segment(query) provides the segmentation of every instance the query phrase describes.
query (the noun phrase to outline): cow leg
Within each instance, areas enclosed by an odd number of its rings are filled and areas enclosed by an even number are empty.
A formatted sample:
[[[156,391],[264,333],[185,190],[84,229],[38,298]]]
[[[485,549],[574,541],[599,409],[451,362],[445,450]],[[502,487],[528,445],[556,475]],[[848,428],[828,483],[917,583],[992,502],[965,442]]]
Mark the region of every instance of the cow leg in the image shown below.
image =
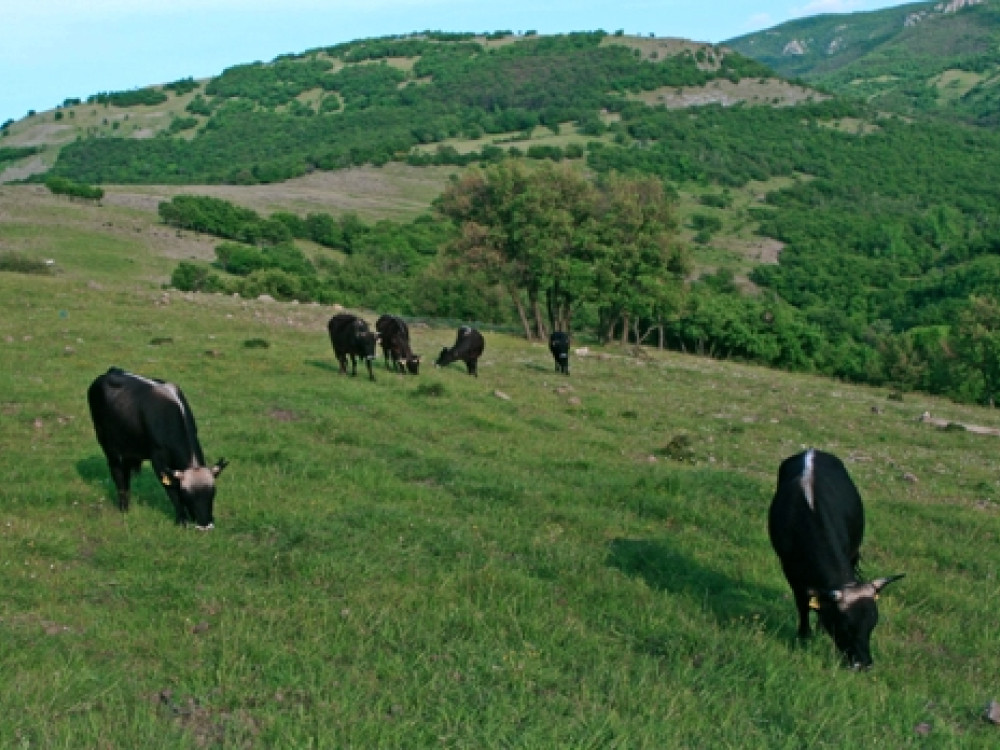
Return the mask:
[[[338,355],[337,359],[339,364],[341,373],[347,375],[347,359],[346,355]]]
[[[375,381],[373,370],[372,361],[370,358],[366,357],[365,360],[370,380],[373,382]]]
[[[175,513],[175,523],[178,525],[186,525],[187,521],[187,512],[181,501],[179,493],[175,486],[165,488],[169,497],[174,507]]]
[[[119,509],[124,512],[129,510],[130,496],[130,481],[133,468],[131,464],[123,460],[113,460],[109,458],[108,463],[112,478],[117,490],[117,499]]]
[[[811,637],[812,633],[810,625],[810,608],[809,604],[810,596],[805,590],[795,589],[794,596],[799,619],[798,632],[797,634],[800,639],[806,639]]]

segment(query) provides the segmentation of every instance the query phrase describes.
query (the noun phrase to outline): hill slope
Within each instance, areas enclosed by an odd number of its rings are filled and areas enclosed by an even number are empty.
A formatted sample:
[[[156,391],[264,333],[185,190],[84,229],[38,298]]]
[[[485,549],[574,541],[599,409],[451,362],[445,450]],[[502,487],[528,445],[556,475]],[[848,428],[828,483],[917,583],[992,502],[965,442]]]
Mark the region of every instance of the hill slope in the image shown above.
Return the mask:
[[[1000,672],[995,622],[1000,528],[997,439],[918,421],[924,409],[950,421],[1000,426],[996,413],[914,394],[901,403],[869,388],[676,353],[590,345],[588,356],[573,355],[571,378],[556,375],[545,347],[491,332],[478,379],[452,367],[405,378],[378,371],[376,383],[337,375],[323,325],[334,308],[165,291],[157,279],[192,238],[166,237],[154,214],[125,200],[100,207],[56,198],[37,186],[2,186],[0,232],[57,260],[53,275],[0,274],[0,468],[5,480],[0,539],[5,588],[0,603],[0,670],[17,689],[0,693],[0,745],[18,747],[655,747],[908,746],[916,735],[942,747],[995,748],[997,728],[980,718]],[[871,675],[841,669],[826,636],[796,645],[794,607],[766,537],[765,519],[778,461],[808,444],[842,455],[865,498],[869,523],[862,557],[867,576],[907,572],[881,599]],[[179,382],[192,404],[207,455],[232,461],[219,483],[215,531],[206,536],[174,527],[169,502],[147,466],[135,480],[132,511],[119,514],[86,409],[86,384],[112,364]],[[454,328],[413,326],[416,350],[431,353],[454,339]]]
[[[237,65],[206,82],[181,81],[166,87],[105,95],[8,125],[4,143],[10,146],[52,146],[28,163],[14,164],[17,176],[55,163],[54,174],[100,183],[251,183],[280,181],[311,171],[410,158],[417,162],[464,163],[455,141],[471,141],[471,151],[504,154],[513,139],[528,142],[536,129],[578,132],[577,147],[614,129],[614,113],[638,100],[656,101],[661,95],[682,106],[690,101],[797,100],[802,88],[767,80],[770,72],[744,57],[707,45],[674,40],[639,39],[595,33],[550,37],[477,38],[470,35],[429,35],[361,41],[280,58],[268,64]],[[728,86],[706,95],[700,92],[716,81]],[[428,154],[427,145],[440,147]]]
[[[952,2],[919,2],[872,12],[809,17],[727,41],[726,45],[771,67],[785,77],[800,79],[842,95],[864,97],[878,107],[909,114],[926,112],[991,126],[998,125],[996,104],[1000,93],[1000,5],[994,0],[956,0]]]

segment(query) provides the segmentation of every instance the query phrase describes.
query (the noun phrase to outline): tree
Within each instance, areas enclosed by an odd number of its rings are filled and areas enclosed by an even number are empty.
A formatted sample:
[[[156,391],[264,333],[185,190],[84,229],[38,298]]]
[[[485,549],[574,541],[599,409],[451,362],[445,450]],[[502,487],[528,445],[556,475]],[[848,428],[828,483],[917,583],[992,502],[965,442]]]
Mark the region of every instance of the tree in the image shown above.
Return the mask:
[[[955,352],[959,360],[982,378],[982,400],[991,406],[995,405],[998,387],[1000,387],[1000,304],[995,299],[987,297],[971,297],[969,306],[960,315],[957,327],[953,331]]]
[[[676,223],[661,181],[652,177],[628,178],[613,173],[602,183],[594,216],[593,234],[587,248],[589,259],[592,263],[595,282],[590,291],[590,299],[597,306],[599,321],[599,338],[610,341],[619,322],[623,324],[623,341],[627,341],[630,321],[637,324],[641,318],[656,319],[655,328],[677,308],[682,277],[670,269],[682,270],[685,266],[673,245]]]
[[[446,249],[452,259],[486,275],[492,283],[499,284],[511,298],[528,339],[545,338],[549,328],[569,328],[573,304],[577,300],[586,273],[579,263],[578,251],[587,234],[594,203],[594,188],[577,170],[547,162],[531,168],[516,160],[508,160],[484,169],[472,168],[448,187],[436,203],[437,210],[460,225],[460,234]],[[542,300],[546,303],[547,315],[543,313]]]
[[[530,167],[513,159],[483,169],[471,169],[449,187],[435,204],[440,212],[461,225],[461,234],[447,249],[452,258],[488,275],[492,282],[501,285],[511,297],[528,339],[546,337],[549,330],[570,330],[574,308],[587,300],[598,309],[600,336],[607,341],[620,321],[629,330],[629,322],[656,320],[653,327],[679,307],[678,294],[685,262],[672,244],[675,221],[662,184],[657,178],[628,178],[613,174],[596,186],[570,165],[546,163]]]

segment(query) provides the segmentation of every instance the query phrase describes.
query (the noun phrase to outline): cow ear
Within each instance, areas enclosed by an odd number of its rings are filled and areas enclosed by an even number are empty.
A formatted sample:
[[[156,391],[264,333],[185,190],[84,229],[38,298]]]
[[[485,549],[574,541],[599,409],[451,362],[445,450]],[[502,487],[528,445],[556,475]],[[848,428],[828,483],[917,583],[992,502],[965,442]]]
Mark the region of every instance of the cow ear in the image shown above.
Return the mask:
[[[227,460],[223,458],[219,458],[221,459],[212,467],[211,471],[214,477],[218,477],[228,464]]]
[[[819,609],[819,602],[826,601],[834,603],[838,603],[842,601],[845,593],[841,590],[829,590],[809,589],[807,593],[810,595],[810,606],[814,609]],[[816,601],[816,606],[813,606],[813,601]]]
[[[840,601],[843,596],[843,592],[839,590],[822,590],[811,588],[806,592],[809,597],[808,605],[810,609],[817,611],[821,610],[821,603],[824,601],[836,603]]]

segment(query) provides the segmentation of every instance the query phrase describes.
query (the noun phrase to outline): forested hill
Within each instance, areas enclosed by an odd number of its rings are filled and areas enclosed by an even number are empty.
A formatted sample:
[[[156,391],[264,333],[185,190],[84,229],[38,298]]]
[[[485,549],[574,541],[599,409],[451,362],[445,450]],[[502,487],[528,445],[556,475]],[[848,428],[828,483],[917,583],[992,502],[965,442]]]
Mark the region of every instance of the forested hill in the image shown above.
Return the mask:
[[[767,30],[731,39],[725,45],[764,63],[786,78],[798,78],[841,95],[866,99],[870,104],[906,114],[929,113],[993,127],[1000,125],[1000,0],[936,0],[907,4],[872,12],[819,15],[792,21]]]
[[[707,45],[667,40],[635,39],[595,32],[546,37],[516,37],[502,32],[487,38],[457,34],[429,34],[358,41],[279,58],[273,62],[234,66],[208,82],[180,81],[167,86],[97,95],[55,113],[57,127],[76,129],[81,138],[62,147],[51,174],[88,182],[123,183],[249,183],[282,181],[316,169],[326,170],[409,158],[416,163],[468,161],[456,151],[478,151],[493,159],[505,152],[483,136],[527,137],[539,126],[555,131],[568,127],[588,137],[601,137],[626,111],[662,97],[683,100],[688,91],[723,102],[767,97],[770,102],[801,95],[798,89],[770,79],[774,75],[763,66],[736,53]],[[428,157],[419,147],[441,145]]]

